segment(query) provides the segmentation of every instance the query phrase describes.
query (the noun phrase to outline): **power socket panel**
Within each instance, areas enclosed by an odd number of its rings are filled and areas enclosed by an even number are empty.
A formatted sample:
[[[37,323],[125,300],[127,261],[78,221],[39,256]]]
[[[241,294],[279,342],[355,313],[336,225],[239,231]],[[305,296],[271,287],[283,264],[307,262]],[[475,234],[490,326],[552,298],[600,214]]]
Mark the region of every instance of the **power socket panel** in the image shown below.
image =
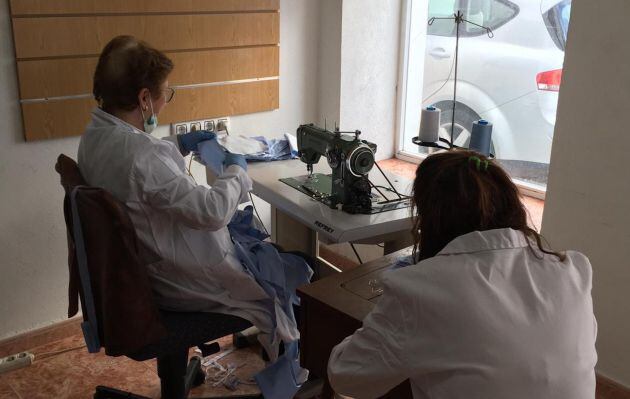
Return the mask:
[[[0,374],[15,370],[21,368],[31,365],[34,360],[34,355],[29,352],[20,352],[20,353],[2,358],[0,358]]]
[[[211,131],[217,133],[229,129],[229,117],[223,117],[221,118],[211,119],[207,119],[192,121],[188,121],[173,123],[170,126],[170,131],[171,135],[182,134],[200,130],[206,130]]]

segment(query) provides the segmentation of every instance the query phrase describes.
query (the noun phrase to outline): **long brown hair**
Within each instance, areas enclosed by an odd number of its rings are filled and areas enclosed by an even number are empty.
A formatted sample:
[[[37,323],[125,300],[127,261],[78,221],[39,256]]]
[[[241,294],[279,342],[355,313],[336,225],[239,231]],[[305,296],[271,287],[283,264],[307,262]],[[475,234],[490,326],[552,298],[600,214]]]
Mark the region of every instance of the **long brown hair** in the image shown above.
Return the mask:
[[[495,163],[482,155],[469,150],[454,150],[429,156],[417,168],[413,189],[413,210],[415,217],[412,233],[414,237],[413,257],[418,261],[435,256],[451,241],[460,236],[471,232],[505,228],[510,228],[521,231],[529,238],[535,241],[539,250],[544,253],[557,256],[560,260],[564,260],[565,254],[545,249],[540,235],[527,224],[527,213],[521,201],[518,189],[504,170]]]

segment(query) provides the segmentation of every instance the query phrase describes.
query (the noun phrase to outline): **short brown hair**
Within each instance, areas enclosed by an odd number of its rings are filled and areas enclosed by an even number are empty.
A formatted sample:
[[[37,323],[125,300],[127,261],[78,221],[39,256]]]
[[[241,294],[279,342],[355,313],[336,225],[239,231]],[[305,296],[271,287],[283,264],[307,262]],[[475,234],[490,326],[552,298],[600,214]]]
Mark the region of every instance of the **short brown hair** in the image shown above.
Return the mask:
[[[138,106],[138,93],[144,88],[149,89],[153,98],[159,98],[161,85],[167,78],[173,68],[173,63],[165,54],[132,36],[117,36],[106,45],[101,54],[94,74],[93,85],[93,96],[102,108],[107,111],[121,110],[132,111]]]
[[[416,261],[436,256],[450,241],[460,236],[471,232],[505,228],[510,228],[521,231],[529,238],[535,241],[539,250],[547,254],[553,254],[563,261],[566,255],[543,248],[541,235],[527,225],[527,211],[521,201],[519,190],[508,175],[499,165],[478,153],[466,150],[454,150],[429,156],[418,166],[413,187],[413,208],[415,212],[415,220],[412,232],[414,239],[413,253]]]

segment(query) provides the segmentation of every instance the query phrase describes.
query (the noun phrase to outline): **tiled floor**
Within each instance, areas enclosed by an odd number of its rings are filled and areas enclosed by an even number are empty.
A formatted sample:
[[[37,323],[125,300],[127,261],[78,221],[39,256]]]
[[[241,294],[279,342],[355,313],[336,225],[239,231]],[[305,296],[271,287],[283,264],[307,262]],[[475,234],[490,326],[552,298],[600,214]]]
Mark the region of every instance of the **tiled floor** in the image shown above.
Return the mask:
[[[83,399],[91,398],[97,385],[104,385],[152,398],[159,398],[160,389],[155,360],[137,362],[125,357],[108,357],[104,353],[88,354],[78,327],[76,333],[66,338],[39,347],[27,349],[36,356],[35,362],[29,367],[0,375],[0,399]],[[240,380],[247,381],[264,367],[259,347],[236,350],[219,361],[223,366],[232,363],[238,366],[235,373]],[[241,385],[237,391],[232,392],[221,386],[215,388],[209,382],[193,390],[190,398],[204,398],[239,394],[260,393],[256,385]],[[219,340],[222,350],[231,349],[231,336]]]

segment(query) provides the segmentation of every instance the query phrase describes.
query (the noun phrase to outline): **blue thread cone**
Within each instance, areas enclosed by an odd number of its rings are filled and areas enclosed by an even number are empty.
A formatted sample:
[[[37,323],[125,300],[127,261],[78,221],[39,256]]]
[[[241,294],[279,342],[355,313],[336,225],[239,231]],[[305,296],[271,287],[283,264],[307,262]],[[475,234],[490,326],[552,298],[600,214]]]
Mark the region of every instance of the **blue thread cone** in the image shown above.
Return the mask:
[[[480,153],[486,156],[490,155],[492,132],[493,124],[485,120],[481,119],[481,120],[473,122],[470,142],[469,149]]]

